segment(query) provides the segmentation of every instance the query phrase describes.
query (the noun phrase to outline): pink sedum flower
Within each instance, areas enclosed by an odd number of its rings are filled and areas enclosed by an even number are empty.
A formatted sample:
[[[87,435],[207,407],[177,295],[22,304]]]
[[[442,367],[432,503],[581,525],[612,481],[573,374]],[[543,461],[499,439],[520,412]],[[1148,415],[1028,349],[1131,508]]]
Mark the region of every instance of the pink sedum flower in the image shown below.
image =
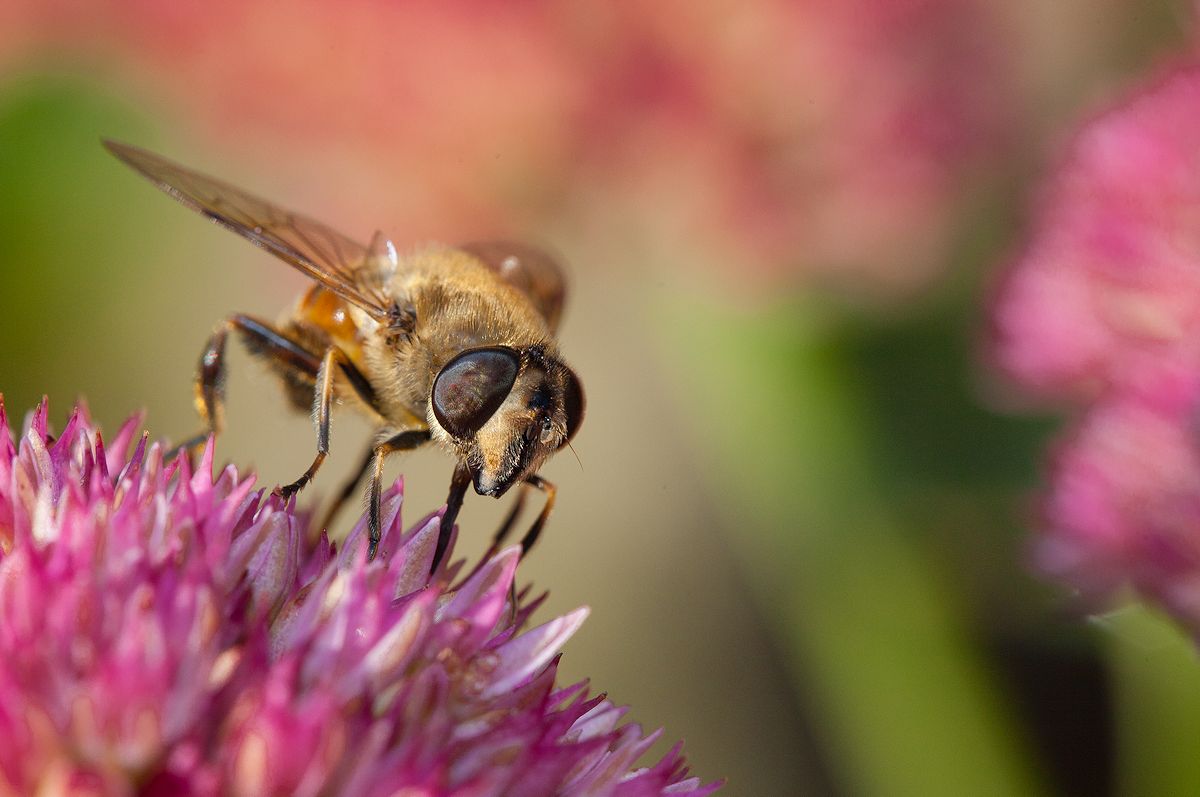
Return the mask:
[[[461,561],[429,575],[439,515],[429,516],[407,532],[400,527],[400,484],[386,495],[382,557],[368,565],[361,521],[343,549],[309,534],[307,519],[228,466],[213,476],[211,443],[194,473],[183,456],[168,462],[131,419],[107,445],[82,409],[75,412],[57,438],[49,433],[45,403],[31,416],[15,445],[0,405],[0,740],[0,795],[52,794],[271,795],[705,795],[717,788],[687,777],[678,746],[649,769],[634,764],[659,736],[620,722],[625,710],[587,692],[586,682],[563,687],[554,683],[559,650],[587,616],[583,608],[525,631],[540,598],[510,600],[519,550],[503,550],[464,576]]]
[[[1003,283],[994,310],[993,355],[1006,371],[1035,394],[1073,400],[1085,408],[1054,456],[1036,552],[1039,567],[1076,587],[1090,601],[1105,601],[1126,584],[1164,608],[1200,637],[1200,354],[1200,64],[1172,71],[1131,98],[1085,124],[1046,187],[1028,244]]]

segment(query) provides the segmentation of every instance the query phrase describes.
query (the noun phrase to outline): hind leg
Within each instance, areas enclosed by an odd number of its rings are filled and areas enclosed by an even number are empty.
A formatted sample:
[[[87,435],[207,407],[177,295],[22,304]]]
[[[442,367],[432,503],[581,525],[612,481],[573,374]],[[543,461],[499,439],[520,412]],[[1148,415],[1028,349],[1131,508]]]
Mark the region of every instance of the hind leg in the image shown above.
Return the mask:
[[[376,399],[370,384],[344,353],[336,347],[328,346],[322,356],[315,355],[305,343],[267,323],[246,315],[236,314],[226,319],[209,338],[200,358],[195,387],[195,404],[206,428],[177,448],[190,450],[203,444],[210,435],[220,434],[224,426],[225,382],[226,374],[225,356],[228,333],[234,330],[251,353],[265,359],[303,392],[303,383],[312,382],[314,417],[317,434],[317,453],[311,465],[298,480],[275,491],[284,497],[292,495],[308,483],[320,467],[329,452],[329,430],[335,374],[339,373],[369,407],[376,408]]]
[[[235,314],[224,320],[207,341],[200,358],[195,383],[195,406],[204,426],[203,430],[178,446],[176,450],[192,450],[203,445],[209,436],[218,434],[224,429],[225,384],[226,374],[225,354],[228,334],[232,329],[241,336],[248,349],[275,361],[281,366],[315,380],[320,366],[320,360],[304,347],[265,322],[242,314]]]

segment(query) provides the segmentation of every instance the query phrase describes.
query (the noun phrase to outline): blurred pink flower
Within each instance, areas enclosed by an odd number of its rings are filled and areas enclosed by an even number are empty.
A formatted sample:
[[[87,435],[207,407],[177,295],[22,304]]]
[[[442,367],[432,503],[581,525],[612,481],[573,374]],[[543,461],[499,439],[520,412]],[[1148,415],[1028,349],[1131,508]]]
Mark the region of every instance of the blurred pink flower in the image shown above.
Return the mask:
[[[1082,127],[1064,161],[1049,180],[1037,210],[1030,242],[1003,284],[994,313],[994,352],[1001,366],[1024,385],[1049,395],[1089,398],[1144,377],[1144,370],[1200,357],[1200,159],[1200,65],[1178,69]]]
[[[1200,65],[1176,68],[1120,104],[1088,121],[1076,136],[1062,164],[1051,174],[1039,205],[1028,244],[1005,277],[994,308],[993,357],[1020,385],[1043,396],[1071,399],[1085,407],[1072,432],[1057,446],[1035,555],[1042,569],[1066,580],[1091,601],[1105,601],[1126,584],[1163,606],[1196,635],[1200,635],[1200,352]]]
[[[590,92],[591,127],[605,134],[585,137],[593,183],[616,166],[616,190],[650,217],[663,220],[736,275],[766,271],[819,274],[867,292],[912,289],[940,271],[968,178],[998,158],[1015,113],[1011,70],[991,8],[973,0],[861,0],[799,3],[776,0],[706,6],[676,0],[660,4],[613,4],[588,52],[598,88]]]
[[[28,420],[18,446],[13,445],[0,404],[0,740],[0,795],[48,794],[443,795],[704,795],[717,788],[687,777],[677,747],[650,769],[632,768],[653,741],[603,697],[588,697],[586,684],[555,686],[558,650],[585,618],[585,608],[522,632],[541,599],[509,601],[519,551],[503,550],[451,588],[461,562],[428,576],[439,517],[435,514],[405,533],[399,523],[400,487],[392,488],[385,501],[384,557],[369,565],[365,559],[361,522],[344,549],[307,537],[306,519],[227,466],[213,478],[211,444],[194,474],[182,457],[168,463],[144,434],[134,446],[138,419],[126,423],[107,447],[83,411],[76,410],[57,439],[49,433],[45,403]]]
[[[1043,504],[1044,532],[1035,549],[1036,563],[1045,572],[1067,581],[1093,606],[1102,605],[1128,583],[1166,608],[1196,634],[1200,636],[1200,448],[1197,444],[1196,409],[1200,402],[1200,369],[1194,369],[1174,383],[1148,381],[1140,391],[1114,392],[1089,408],[1057,450],[1051,469],[1051,488]]]
[[[344,187],[321,180],[347,218],[364,220],[363,238],[379,223],[391,224],[407,238],[476,236],[487,227],[528,232],[568,219],[606,243],[617,229],[670,246],[685,262],[710,261],[743,278],[824,272],[871,291],[917,286],[942,266],[967,182],[982,164],[997,165],[1006,129],[1015,116],[1012,59],[985,0],[861,0],[800,3],[778,0],[699,5],[684,2],[580,4],[547,0],[502,4],[456,0],[446,3],[326,2],[179,4],[124,0],[47,0],[10,4],[0,15],[0,60],[13,64],[51,52],[96,74],[96,66],[210,125],[206,138],[224,139],[248,156],[269,147],[281,172],[291,159],[322,159],[343,172]]]

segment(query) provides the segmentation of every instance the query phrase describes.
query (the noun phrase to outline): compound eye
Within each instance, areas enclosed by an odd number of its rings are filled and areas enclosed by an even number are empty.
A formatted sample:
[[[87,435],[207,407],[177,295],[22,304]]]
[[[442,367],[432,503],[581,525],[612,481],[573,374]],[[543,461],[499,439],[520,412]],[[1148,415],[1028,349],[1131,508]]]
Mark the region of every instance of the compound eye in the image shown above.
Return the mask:
[[[437,376],[432,390],[432,405],[435,417],[441,426],[454,437],[462,438],[474,434],[490,419],[511,391],[519,369],[519,359],[515,351],[505,348],[488,348],[467,351],[450,361]]]

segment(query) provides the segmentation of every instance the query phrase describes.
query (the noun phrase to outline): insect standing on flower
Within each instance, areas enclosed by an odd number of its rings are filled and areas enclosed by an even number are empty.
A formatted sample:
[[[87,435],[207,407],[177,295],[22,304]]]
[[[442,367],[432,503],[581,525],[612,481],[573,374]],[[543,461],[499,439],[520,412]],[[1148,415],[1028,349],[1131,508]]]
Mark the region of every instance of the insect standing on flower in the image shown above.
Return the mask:
[[[294,482],[275,490],[285,498],[302,489],[316,474],[329,452],[330,411],[335,401],[353,404],[377,422],[380,430],[361,467],[326,514],[327,522],[369,472],[369,558],[374,559],[381,535],[380,507],[386,455],[435,441],[457,456],[433,563],[440,563],[468,485],[481,495],[499,497],[515,484],[521,484],[517,502],[496,536],[500,542],[516,520],[530,487],[546,493],[546,504],[521,541],[526,552],[535,541],[553,507],[556,489],[536,473],[547,457],[570,442],[584,418],[584,395],[578,377],[561,359],[554,337],[564,301],[564,278],[554,261],[536,249],[516,244],[495,242],[427,249],[403,256],[378,232],[367,247],[319,223],[139,148],[106,140],[106,149],[180,202],[271,253],[315,280],[290,312],[274,325],[240,313],[228,317],[209,338],[200,360],[195,402],[207,429],[185,445],[192,448],[222,429],[225,343],[230,330],[239,335],[251,353],[264,359],[282,379],[290,402],[299,409],[314,412],[318,452],[307,470]]]

